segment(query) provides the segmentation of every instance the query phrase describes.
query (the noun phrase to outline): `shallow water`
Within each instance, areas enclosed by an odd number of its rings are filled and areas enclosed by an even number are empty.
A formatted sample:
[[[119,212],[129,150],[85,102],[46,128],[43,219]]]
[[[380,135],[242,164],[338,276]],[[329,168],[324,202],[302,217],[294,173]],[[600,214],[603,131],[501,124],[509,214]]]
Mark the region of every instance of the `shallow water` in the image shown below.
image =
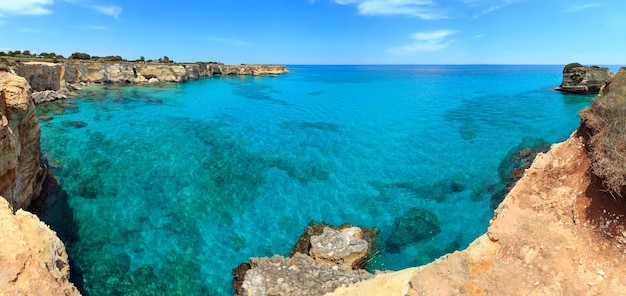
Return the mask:
[[[590,103],[591,96],[564,95],[552,89],[560,83],[562,66],[289,66],[290,74],[274,77],[222,77],[156,86],[86,85],[78,98],[38,106],[42,131],[42,151],[63,187],[43,216],[65,240],[75,272],[72,279],[93,295],[149,293],[232,295],[230,270],[253,256],[287,255],[310,220],[378,228],[383,242],[368,268],[395,270],[426,263],[454,249],[462,249],[486,230],[493,213],[490,200],[504,187],[497,170],[511,148],[540,139],[550,142],[564,141],[579,124],[578,112]],[[407,239],[406,222],[434,216],[438,224],[424,226],[423,235]]]

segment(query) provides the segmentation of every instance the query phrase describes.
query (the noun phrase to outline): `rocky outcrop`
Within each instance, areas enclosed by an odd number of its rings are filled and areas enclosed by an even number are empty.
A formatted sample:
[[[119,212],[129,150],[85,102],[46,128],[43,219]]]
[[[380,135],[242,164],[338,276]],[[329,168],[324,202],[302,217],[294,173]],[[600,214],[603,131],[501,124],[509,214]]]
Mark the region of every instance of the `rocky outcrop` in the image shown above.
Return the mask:
[[[68,257],[62,243],[53,231],[35,216],[20,209],[26,207],[40,194],[47,170],[40,160],[39,125],[35,112],[35,106],[31,97],[31,88],[25,79],[14,74],[7,67],[1,67],[0,72],[0,227],[2,233],[0,237],[0,295],[79,295],[78,291],[69,281],[69,268]],[[35,75],[33,79],[42,85],[50,82],[42,76]]]
[[[34,91],[59,90],[66,88],[68,84],[89,83],[118,83],[139,84],[161,82],[181,82],[202,77],[209,77],[219,75],[271,75],[288,73],[286,66],[274,65],[233,65],[211,64],[179,64],[112,62],[70,61],[59,63],[35,62],[16,63],[13,67],[17,74],[27,79]]]
[[[287,258],[277,255],[270,258],[251,258],[249,264],[245,263],[233,270],[234,279],[233,284],[238,295],[256,296],[269,295],[323,295],[334,290],[339,287],[374,277],[373,275],[362,269],[373,247],[374,229],[362,229],[348,224],[337,227],[331,227],[321,224],[310,224],[304,232],[294,250]]]
[[[80,295],[77,289],[69,281],[69,269],[68,256],[63,244],[52,230],[34,215],[20,209],[14,213],[6,200],[0,195],[0,228],[3,232],[0,236],[0,295]]]
[[[626,274],[623,270],[626,248],[625,206],[621,200],[615,200],[598,189],[597,183],[588,174],[590,163],[582,135],[575,133],[565,142],[553,145],[549,152],[539,155],[523,177],[511,191],[497,209],[486,234],[479,237],[465,250],[446,255],[427,265],[390,273],[376,275],[373,279],[340,288],[327,295],[483,295],[619,295],[626,291]]]
[[[564,92],[581,94],[598,93],[603,84],[612,76],[608,68],[604,67],[590,66],[568,66],[563,69],[563,77],[561,85],[556,89]]]
[[[10,73],[8,69],[2,68],[0,72],[0,195],[4,196],[14,208],[23,208],[29,205],[33,199],[39,196],[46,172],[40,157],[40,151],[39,136],[40,128],[35,112],[35,106],[31,97],[31,89],[27,81],[23,78]]]
[[[15,73],[28,81],[34,91],[35,104],[65,98],[74,94],[75,85],[87,83],[111,83],[134,84],[157,84],[163,82],[183,82],[192,79],[222,75],[226,76],[247,75],[275,75],[288,73],[286,66],[276,65],[237,65],[205,64],[201,63],[193,64],[136,63],[124,62],[115,63],[111,62],[71,61],[56,63],[32,61],[12,65]]]

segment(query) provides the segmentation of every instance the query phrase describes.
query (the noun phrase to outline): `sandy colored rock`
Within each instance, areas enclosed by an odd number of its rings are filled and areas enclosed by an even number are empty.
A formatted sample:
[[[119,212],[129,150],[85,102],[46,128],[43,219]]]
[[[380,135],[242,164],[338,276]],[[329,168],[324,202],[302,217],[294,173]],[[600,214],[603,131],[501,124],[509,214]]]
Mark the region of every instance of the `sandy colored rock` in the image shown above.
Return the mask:
[[[39,196],[46,171],[40,160],[40,152],[39,137],[40,127],[35,112],[35,106],[31,97],[31,88],[25,79],[8,72],[0,71],[0,195],[4,195],[14,208],[26,207],[35,198]]]
[[[309,252],[311,257],[320,263],[332,266],[336,265],[343,269],[356,269],[358,264],[367,258],[369,254],[368,242],[362,239],[363,235],[361,229],[357,227],[352,227],[344,229],[340,231],[334,230],[328,227],[325,227],[322,235],[311,237],[311,248]]]
[[[623,295],[626,291],[626,274],[623,270],[626,246],[626,232],[624,226],[624,205],[617,204],[610,196],[603,196],[588,173],[590,164],[585,149],[583,138],[575,133],[565,142],[554,145],[548,153],[539,155],[525,175],[511,191],[497,209],[487,233],[479,237],[465,250],[446,255],[427,265],[392,273],[378,275],[373,279],[338,289],[329,295],[487,295]]]
[[[562,83],[557,89],[564,92],[584,94],[591,93],[598,93],[606,81],[611,77],[611,73],[607,67],[587,66],[583,66],[579,67],[573,67],[569,69],[564,69],[563,74]]]
[[[34,215],[20,209],[14,214],[5,198],[0,197],[0,228],[2,232],[0,239],[0,295],[80,295],[78,291],[69,281],[69,268],[68,257],[63,244],[52,230],[42,222]]]
[[[72,60],[56,63],[33,62],[18,63],[12,67],[18,75],[25,78],[36,92],[51,91],[58,91],[71,88],[72,84],[91,83],[149,84],[164,82],[181,82],[202,77],[209,77],[217,75],[272,75],[288,73],[286,66],[274,65],[237,65],[205,64],[201,63],[195,64],[184,63],[180,64],[119,62],[101,62]]]
[[[328,265],[317,262],[312,258],[306,255],[297,252],[293,257],[285,258],[276,254],[270,258],[265,257],[261,258],[250,258],[251,269],[247,270],[241,287],[238,291],[238,295],[255,296],[278,295],[288,295],[292,296],[305,295],[323,295],[327,292],[332,291],[341,286],[346,286],[349,284],[367,279],[373,276],[363,270],[349,270],[341,269],[336,266],[332,267]]]

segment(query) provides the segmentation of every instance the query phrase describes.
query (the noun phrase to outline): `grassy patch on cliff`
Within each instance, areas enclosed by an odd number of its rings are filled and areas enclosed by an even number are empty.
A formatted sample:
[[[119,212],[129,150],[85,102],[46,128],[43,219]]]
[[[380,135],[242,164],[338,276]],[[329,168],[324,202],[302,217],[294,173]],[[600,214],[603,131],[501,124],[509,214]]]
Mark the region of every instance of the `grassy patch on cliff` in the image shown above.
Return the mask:
[[[621,68],[607,83],[603,92],[594,99],[591,106],[580,112],[584,127],[588,129],[589,138],[587,143],[591,160],[593,173],[602,179],[604,187],[613,195],[622,196],[626,193],[626,68]]]

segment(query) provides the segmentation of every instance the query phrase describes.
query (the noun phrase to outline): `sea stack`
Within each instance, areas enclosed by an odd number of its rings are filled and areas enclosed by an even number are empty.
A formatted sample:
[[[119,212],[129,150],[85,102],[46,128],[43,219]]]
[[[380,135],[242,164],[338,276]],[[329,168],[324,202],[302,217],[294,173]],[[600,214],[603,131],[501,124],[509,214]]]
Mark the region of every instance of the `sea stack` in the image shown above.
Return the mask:
[[[578,63],[570,63],[563,68],[563,76],[561,85],[557,89],[557,90],[568,93],[583,94],[589,94],[598,93],[606,81],[611,77],[611,73],[608,68],[595,66],[584,66]]]

